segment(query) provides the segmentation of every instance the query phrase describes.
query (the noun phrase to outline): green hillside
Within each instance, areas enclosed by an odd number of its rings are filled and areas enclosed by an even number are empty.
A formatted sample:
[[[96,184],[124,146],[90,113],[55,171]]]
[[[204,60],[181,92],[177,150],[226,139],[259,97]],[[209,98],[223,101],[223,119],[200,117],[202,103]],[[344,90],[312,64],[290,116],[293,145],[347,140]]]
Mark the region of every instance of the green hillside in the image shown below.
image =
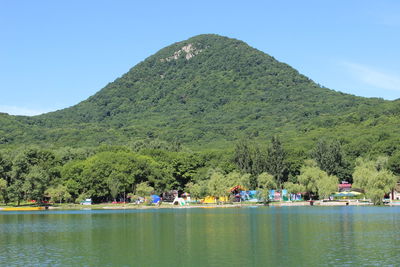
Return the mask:
[[[319,137],[334,137],[341,140],[349,148],[361,149],[359,146],[362,141],[363,149],[372,150],[376,149],[385,150],[400,140],[398,132],[400,104],[395,102],[359,97],[338,92],[322,87],[289,66],[260,51],[253,48],[241,41],[216,35],[199,35],[184,41],[170,45],[138,64],[121,77],[112,82],[90,98],[72,107],[34,117],[16,117],[0,115],[1,135],[0,142],[4,145],[33,144],[53,144],[57,146],[96,146],[102,143],[126,145],[144,139],[158,139],[170,142],[178,142],[193,148],[223,148],[232,147],[235,140],[249,137],[262,141],[278,133],[285,142],[310,148]]]
[[[375,204],[381,203],[382,197],[394,187],[400,173],[400,101],[389,101],[359,97],[338,92],[322,87],[290,67],[240,41],[215,35],[200,35],[167,47],[135,66],[128,72],[88,99],[72,107],[34,117],[14,116],[0,113],[0,202],[18,204],[32,199],[40,202],[50,197],[52,201],[78,202],[89,197],[98,202],[126,199],[127,193],[134,197],[164,192],[173,189],[189,192],[193,197],[220,196],[237,184],[266,193],[270,189],[285,188],[294,193],[305,192],[308,199],[325,198],[336,192],[338,182],[344,180],[359,186]]]

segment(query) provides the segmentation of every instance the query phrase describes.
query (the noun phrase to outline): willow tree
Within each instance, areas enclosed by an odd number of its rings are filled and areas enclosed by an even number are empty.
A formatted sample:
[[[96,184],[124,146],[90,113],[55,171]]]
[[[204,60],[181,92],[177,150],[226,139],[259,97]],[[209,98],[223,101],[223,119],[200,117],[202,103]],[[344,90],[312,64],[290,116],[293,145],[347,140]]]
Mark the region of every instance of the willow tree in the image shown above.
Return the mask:
[[[231,185],[224,174],[220,172],[216,171],[212,173],[210,178],[207,184],[207,190],[208,194],[214,197],[222,197],[222,196],[226,197],[230,194],[229,190],[231,186]]]
[[[375,160],[371,160],[360,158],[356,159],[356,165],[355,170],[353,174],[353,178],[354,182],[353,186],[364,190],[367,198],[370,198],[372,202],[376,205],[381,205],[384,195],[388,193],[395,187],[397,180],[396,176],[390,171],[386,167],[385,161],[382,157]]]
[[[306,192],[306,190],[305,186],[297,183],[289,182],[285,182],[283,187],[287,190],[289,194],[295,194],[302,193]]]
[[[269,202],[269,193],[271,189],[273,189],[277,188],[276,180],[275,179],[272,175],[265,172],[258,175],[257,179],[258,189],[257,189],[259,193],[258,194],[260,198],[265,202],[263,203]]]
[[[154,188],[149,185],[148,182],[140,182],[136,187],[136,195],[140,196],[141,197],[148,197],[153,193],[154,189]]]
[[[338,177],[331,175],[329,175],[318,167],[316,161],[309,160],[305,162],[305,165],[301,169],[301,173],[298,177],[299,184],[303,185],[306,191],[309,195],[311,199],[313,195],[317,195],[321,198],[325,198],[329,196],[333,193],[337,191],[338,185]]]
[[[195,182],[190,182],[186,184],[185,191],[189,193],[191,197],[191,198],[196,199],[196,200],[206,196],[207,190],[207,185],[205,181],[199,181],[201,182],[193,183]]]

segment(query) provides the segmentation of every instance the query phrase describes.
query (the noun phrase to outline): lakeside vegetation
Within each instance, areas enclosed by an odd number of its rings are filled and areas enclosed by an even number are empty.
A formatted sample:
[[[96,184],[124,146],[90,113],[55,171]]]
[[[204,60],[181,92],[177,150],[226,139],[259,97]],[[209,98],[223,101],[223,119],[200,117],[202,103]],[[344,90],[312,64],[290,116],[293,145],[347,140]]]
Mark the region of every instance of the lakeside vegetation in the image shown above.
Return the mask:
[[[283,145],[278,137],[273,137],[268,144],[260,144],[245,140],[236,143],[234,150],[229,152],[213,151],[194,152],[181,147],[173,151],[170,144],[159,142],[155,149],[155,142],[143,142],[139,147],[102,146],[95,148],[63,148],[51,150],[33,146],[10,150],[1,150],[0,155],[0,188],[1,200],[6,204],[18,204],[28,200],[78,203],[86,198],[92,198],[95,203],[111,201],[123,201],[130,197],[147,196],[173,190],[190,193],[193,198],[201,198],[209,195],[217,197],[229,196],[231,187],[238,185],[250,190],[258,190],[263,198],[267,200],[269,189],[287,189],[289,193],[303,193],[307,199],[322,199],[327,198],[338,190],[337,186],[340,181],[352,182],[354,186],[365,191],[365,196],[376,204],[380,204],[384,195],[390,192],[398,180],[400,161],[399,155],[388,157],[383,156],[358,158],[353,162],[348,159],[339,142],[321,140],[317,142],[312,150],[300,157],[294,157]]]

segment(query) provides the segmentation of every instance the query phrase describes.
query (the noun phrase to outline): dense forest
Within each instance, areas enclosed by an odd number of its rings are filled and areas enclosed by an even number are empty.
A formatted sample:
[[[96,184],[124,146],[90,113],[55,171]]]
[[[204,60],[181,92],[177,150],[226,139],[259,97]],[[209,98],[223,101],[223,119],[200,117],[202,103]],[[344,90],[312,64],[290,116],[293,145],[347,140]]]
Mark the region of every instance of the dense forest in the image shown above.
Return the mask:
[[[0,188],[4,202],[17,202],[30,199],[40,200],[51,195],[63,195],[64,200],[76,201],[89,196],[99,202],[123,197],[141,190],[159,193],[172,189],[191,191],[195,195],[216,194],[218,182],[239,181],[248,187],[261,189],[287,187],[294,191],[307,191],[310,197],[324,196],[339,180],[351,181],[369,167],[369,176],[378,177],[387,171],[388,185],[392,174],[399,175],[400,117],[400,101],[386,101],[382,99],[358,97],[324,88],[285,64],[241,41],[207,33],[170,45],[151,56],[86,100],[69,108],[33,117],[15,116],[0,113]],[[359,180],[360,187],[366,187],[367,182]]]
[[[19,205],[23,201],[34,200],[40,202],[44,200],[78,202],[90,197],[96,202],[119,200],[124,201],[129,197],[147,196],[154,193],[159,194],[173,189],[188,192],[197,199],[209,195],[219,197],[229,194],[229,188],[239,185],[247,189],[256,189],[264,193],[269,190],[284,188],[293,193],[305,193],[307,198],[325,198],[337,191],[337,184],[341,181],[348,181],[365,191],[366,195],[377,203],[394,187],[400,174],[400,153],[397,152],[390,157],[384,156],[368,156],[354,160],[344,152],[338,140],[319,140],[309,153],[298,153],[286,148],[279,138],[274,136],[269,143],[262,144],[246,139],[238,141],[232,151],[208,150],[197,152],[160,141],[139,142],[132,146],[110,146],[104,145],[94,148],[72,148],[68,147],[53,149],[42,148],[37,146],[20,147],[16,149],[5,149],[0,152],[0,198],[6,204],[11,203]]]

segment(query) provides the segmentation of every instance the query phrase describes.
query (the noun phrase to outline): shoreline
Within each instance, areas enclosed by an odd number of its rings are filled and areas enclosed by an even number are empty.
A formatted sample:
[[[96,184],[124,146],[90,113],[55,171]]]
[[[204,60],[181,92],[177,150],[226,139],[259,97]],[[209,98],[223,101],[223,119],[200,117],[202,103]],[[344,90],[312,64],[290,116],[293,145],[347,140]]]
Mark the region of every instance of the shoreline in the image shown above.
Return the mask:
[[[53,206],[49,206],[49,210],[83,210],[87,209],[94,210],[115,210],[156,209],[180,209],[203,208],[238,208],[261,207],[284,207],[319,206],[323,207],[346,206],[374,206],[373,203],[367,202],[345,201],[332,201],[328,202],[318,201],[314,201],[312,206],[309,201],[300,201],[296,202],[272,202],[265,206],[263,203],[239,203],[235,204],[231,203],[227,204],[191,204],[182,206],[174,205],[171,203],[165,203],[159,206],[154,205],[150,205],[122,204],[96,204],[84,206],[80,205],[76,205],[68,207]]]
[[[70,204],[53,205],[46,206],[46,210],[136,210],[159,209],[180,209],[203,208],[243,208],[268,207],[307,207],[305,206],[314,207],[312,206],[321,207],[355,206],[376,206],[370,202],[348,201],[326,201],[316,200],[311,205],[310,201],[282,202],[271,202],[267,205],[260,203],[244,203],[212,204],[191,204],[182,206],[174,205],[171,203],[164,203],[159,206],[154,205],[136,204],[126,203],[128,204],[114,204],[108,203],[88,205]],[[13,208],[13,211],[26,211],[28,207],[34,208],[35,206],[19,206],[21,207],[9,206],[0,206],[0,211],[9,211],[11,207]],[[381,206],[400,206],[399,204],[389,203]]]

